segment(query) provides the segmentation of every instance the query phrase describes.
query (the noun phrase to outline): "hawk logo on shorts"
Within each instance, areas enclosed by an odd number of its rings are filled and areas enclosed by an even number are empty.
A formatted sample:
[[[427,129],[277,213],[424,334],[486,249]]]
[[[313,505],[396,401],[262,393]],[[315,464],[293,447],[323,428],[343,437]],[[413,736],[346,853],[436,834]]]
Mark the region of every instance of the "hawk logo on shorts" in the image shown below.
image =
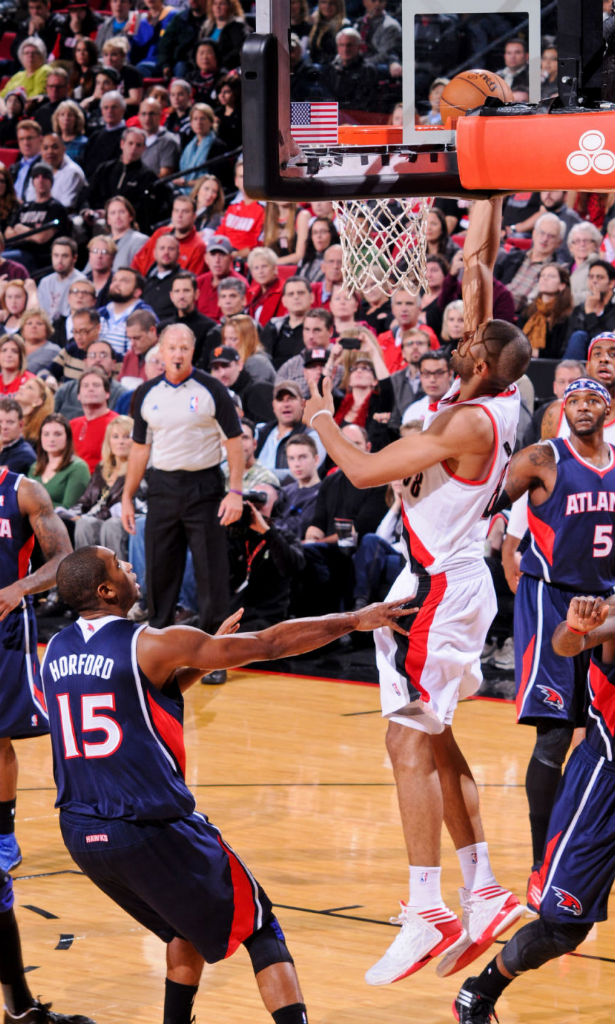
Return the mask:
[[[553,890],[558,898],[557,906],[569,911],[569,912],[575,916],[580,916],[582,913],[582,906],[580,902],[575,896],[563,889],[553,886]]]
[[[551,687],[539,685],[538,689],[544,694],[543,703],[558,710],[563,710],[564,706],[564,700],[560,693]]]

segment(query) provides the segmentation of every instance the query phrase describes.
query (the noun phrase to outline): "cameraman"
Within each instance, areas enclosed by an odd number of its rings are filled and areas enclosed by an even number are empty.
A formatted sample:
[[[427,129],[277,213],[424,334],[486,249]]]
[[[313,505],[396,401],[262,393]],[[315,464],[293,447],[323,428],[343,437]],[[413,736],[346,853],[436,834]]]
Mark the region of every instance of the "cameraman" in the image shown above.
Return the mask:
[[[278,490],[267,483],[258,485],[258,490],[244,492],[244,507],[242,518],[227,529],[230,568],[231,598],[231,612],[243,606],[242,629],[247,631],[265,628],[288,616],[293,578],[304,569],[305,557],[301,544],[279,531],[275,523],[275,506],[278,496]]]

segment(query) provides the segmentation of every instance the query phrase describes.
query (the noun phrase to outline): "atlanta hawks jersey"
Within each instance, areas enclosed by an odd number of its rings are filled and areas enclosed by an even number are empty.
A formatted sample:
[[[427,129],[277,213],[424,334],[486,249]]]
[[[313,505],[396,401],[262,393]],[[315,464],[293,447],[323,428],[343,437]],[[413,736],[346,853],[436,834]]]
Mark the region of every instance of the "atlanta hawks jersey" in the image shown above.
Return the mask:
[[[520,407],[519,391],[515,384],[497,395],[480,397],[462,402],[458,401],[459,381],[455,380],[447,395],[430,407],[424,422],[424,430],[440,415],[453,406],[470,405],[481,408],[490,419],[494,433],[493,455],[488,471],[482,480],[465,480],[452,473],[444,463],[439,463],[404,480],[402,490],[402,518],[404,526],[403,537],[412,571],[418,574],[434,574],[459,568],[466,568],[473,563],[482,562],[491,508],[504,483],[508,464],[514,448]]]
[[[614,540],[615,510],[615,448],[609,444],[610,458],[607,467],[598,468],[582,458],[567,439],[557,438],[547,442],[553,448],[557,464],[557,477],[552,493],[546,501],[536,507],[528,500],[528,519],[531,541],[522,558],[521,567],[522,572],[582,593],[596,593],[608,591],[615,585],[615,557]]]
[[[562,406],[560,411],[558,429],[556,436],[560,438],[569,438],[571,434],[570,427],[564,413],[564,405],[562,401]],[[611,444],[615,445],[615,417],[605,423],[603,429],[604,440]]]
[[[31,597],[27,596],[0,623],[0,676],[2,683],[0,690],[0,735],[20,738],[48,732],[46,713],[38,666],[36,626]],[[0,474],[0,588],[11,585],[28,574],[34,538],[28,517],[24,517],[19,508],[18,491],[24,477],[4,469]]]
[[[55,778],[58,789],[57,807],[77,813],[107,819],[123,819],[128,821],[165,820],[191,814],[196,804],[184,781],[183,700],[177,685],[158,691],[139,669],[136,652],[138,635],[144,627],[113,615],[97,620],[79,619],[49,641],[41,671],[49,715]]]
[[[593,651],[590,663],[588,682],[589,697],[590,701],[586,729],[586,741],[599,755],[605,757],[611,764],[615,764],[615,664],[605,664],[598,657],[598,651]]]

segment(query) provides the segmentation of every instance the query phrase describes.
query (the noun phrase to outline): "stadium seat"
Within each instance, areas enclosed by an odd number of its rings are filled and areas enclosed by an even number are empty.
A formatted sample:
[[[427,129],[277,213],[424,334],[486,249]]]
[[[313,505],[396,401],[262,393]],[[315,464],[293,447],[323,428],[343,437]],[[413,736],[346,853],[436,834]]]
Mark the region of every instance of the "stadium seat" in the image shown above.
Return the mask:
[[[11,60],[11,47],[16,37],[16,33],[14,32],[5,31],[0,34],[0,60]]]
[[[7,167],[9,167],[19,159],[20,153],[18,149],[0,147],[0,161]]]

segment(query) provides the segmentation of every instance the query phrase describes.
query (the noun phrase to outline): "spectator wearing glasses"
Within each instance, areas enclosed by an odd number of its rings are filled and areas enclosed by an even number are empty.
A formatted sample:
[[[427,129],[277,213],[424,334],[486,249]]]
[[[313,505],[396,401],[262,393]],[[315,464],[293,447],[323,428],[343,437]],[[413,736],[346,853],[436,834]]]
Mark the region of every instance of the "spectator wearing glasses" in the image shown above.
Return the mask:
[[[545,213],[538,218],[532,232],[532,246],[526,253],[520,249],[514,249],[497,260],[494,272],[499,281],[507,287],[514,297],[516,313],[520,313],[538,294],[538,280],[541,269],[546,263],[555,262],[555,255],[566,232],[566,226],[555,214]]]
[[[430,405],[440,400],[447,392],[452,382],[453,376],[449,363],[449,358],[443,350],[437,350],[425,352],[419,360],[419,370],[421,387],[424,393],[423,397],[410,404],[406,409],[402,418],[402,425],[419,420],[424,420]]]
[[[53,273],[45,276],[38,283],[38,297],[39,305],[53,321],[59,316],[67,316],[70,312],[68,302],[68,292],[71,285],[84,278],[84,274],[76,269],[77,251],[77,244],[71,237],[60,237],[55,240],[51,249],[51,260],[53,268]]]
[[[79,399],[79,382],[82,372],[97,367],[103,371],[110,380],[110,390],[108,402],[110,408],[117,412],[129,393],[112,375],[117,374],[118,365],[110,344],[99,337],[88,344],[84,359],[81,364],[81,373],[78,377],[63,382],[56,393],[54,403],[55,411],[64,415],[68,421],[83,415],[84,410]]]
[[[58,316],[53,322],[53,331],[52,340],[62,348],[66,347],[67,343],[73,338],[73,318],[76,312],[85,309],[94,309],[96,304],[96,294],[94,284],[83,277],[69,286],[67,298],[69,310],[68,316]]]
[[[58,381],[75,380],[79,379],[83,371],[86,352],[89,345],[99,337],[101,325],[100,315],[96,309],[82,309],[74,314],[72,323],[73,335],[71,340],[67,342],[66,347],[59,350],[50,368],[52,374]]]

